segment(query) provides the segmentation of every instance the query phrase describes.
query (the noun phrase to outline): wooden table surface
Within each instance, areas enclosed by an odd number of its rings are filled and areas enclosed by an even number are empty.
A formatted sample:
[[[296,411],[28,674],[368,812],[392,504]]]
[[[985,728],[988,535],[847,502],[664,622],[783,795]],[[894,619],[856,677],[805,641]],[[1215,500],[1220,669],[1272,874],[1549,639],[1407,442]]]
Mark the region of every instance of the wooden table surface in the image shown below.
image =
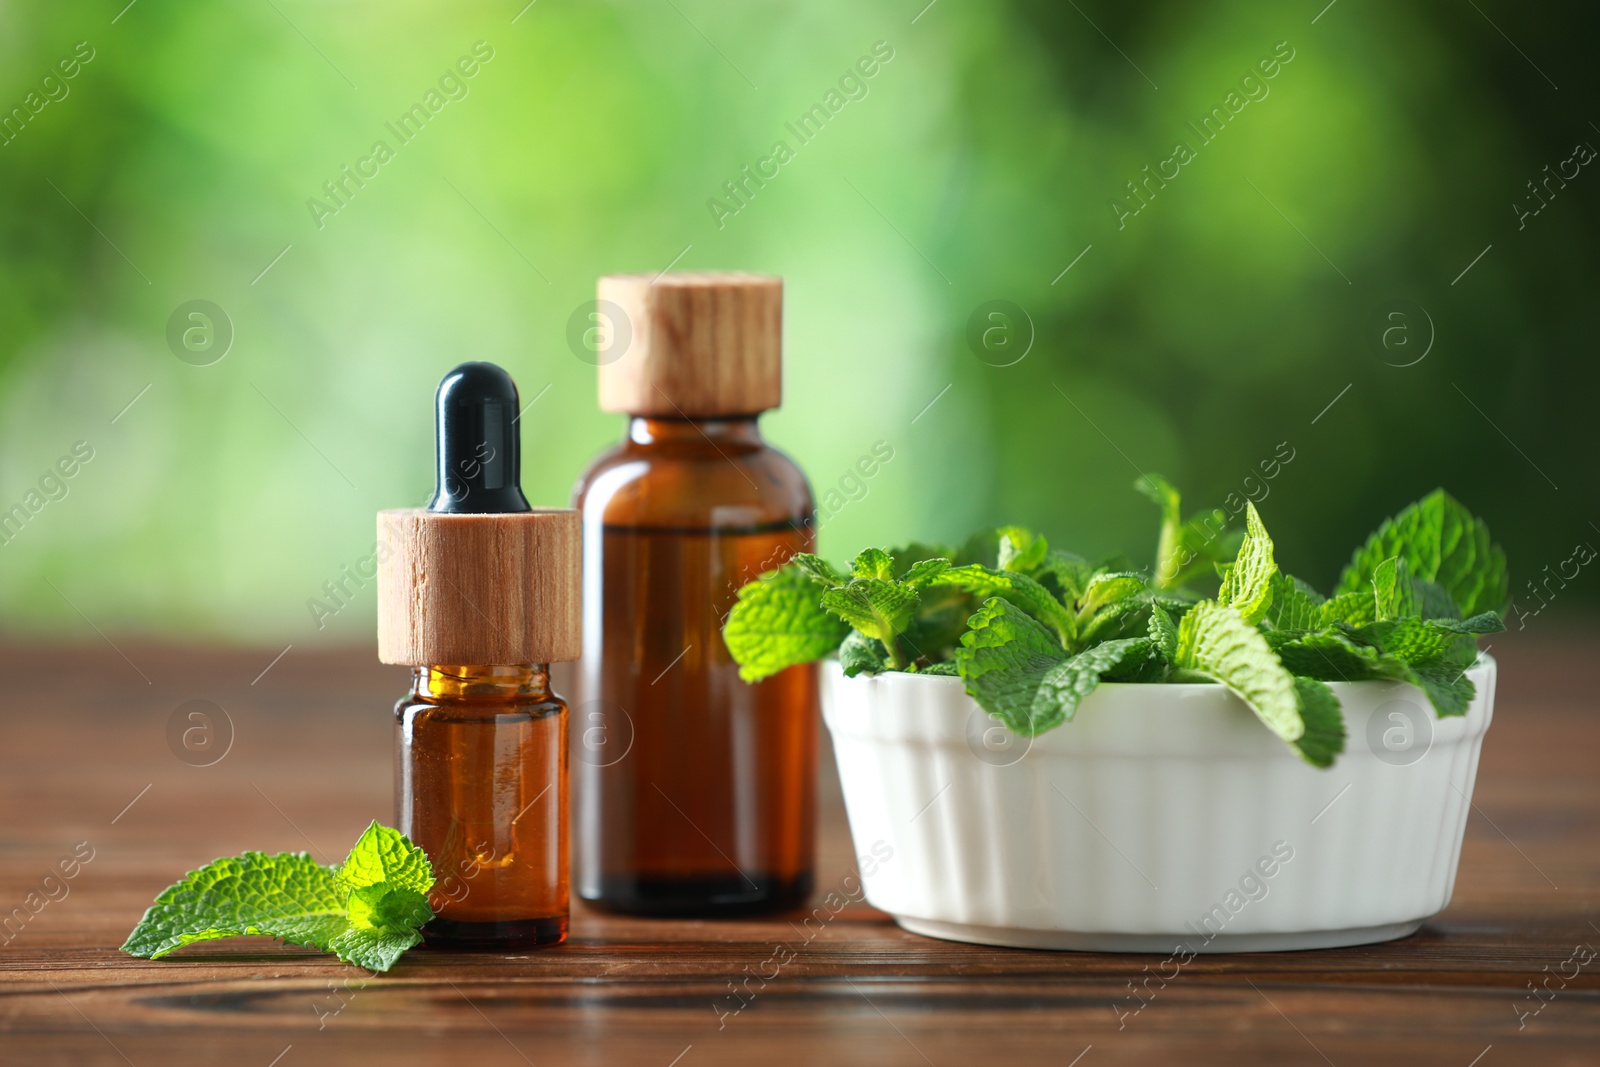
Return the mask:
[[[1496,718],[1486,741],[1453,903],[1413,938],[1355,949],[1196,958],[1138,1014],[1120,1020],[1114,1008],[1153,957],[1004,950],[929,940],[902,931],[867,905],[849,907],[807,943],[790,917],[717,923],[616,919],[575,907],[572,940],[558,949],[509,957],[415,951],[387,976],[368,982],[333,958],[256,939],[211,943],[153,963],[115,951],[158,889],[212,858],[245,850],[309,850],[337,862],[370,818],[390,818],[390,706],[407,681],[404,671],[377,666],[371,652],[290,652],[262,675],[276,651],[222,651],[150,646],[0,647],[6,737],[0,752],[0,914],[13,913],[13,928],[0,933],[0,1063],[227,1064],[231,1067],[298,1067],[319,1063],[628,1064],[687,1067],[715,1064],[1180,1064],[1600,1064],[1600,958],[1563,980],[1578,946],[1600,947],[1600,708],[1600,641],[1590,638],[1537,643],[1500,635],[1494,650],[1502,665]],[[168,721],[180,703],[208,699],[226,710],[234,735],[226,756],[208,767],[189,766],[168,747]],[[826,750],[818,887],[833,888],[854,869],[843,812]],[[740,1013],[718,1019],[731,980],[760,967],[781,942],[797,955]],[[44,883],[52,868],[75,851],[93,856],[68,882]]]

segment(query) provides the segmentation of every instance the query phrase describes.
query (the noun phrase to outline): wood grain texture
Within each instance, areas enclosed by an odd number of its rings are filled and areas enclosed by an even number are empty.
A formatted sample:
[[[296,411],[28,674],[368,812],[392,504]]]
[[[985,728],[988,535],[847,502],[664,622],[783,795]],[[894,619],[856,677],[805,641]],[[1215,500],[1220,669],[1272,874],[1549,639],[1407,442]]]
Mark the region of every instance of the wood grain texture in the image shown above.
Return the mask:
[[[391,704],[407,687],[406,671],[378,665],[370,649],[310,654],[297,645],[252,685],[279,650],[225,652],[128,644],[90,648],[3,650],[7,744],[0,748],[0,917],[21,905],[80,841],[95,855],[18,929],[0,934],[0,1062],[7,1064],[385,1064],[827,1065],[1098,1064],[1576,1065],[1600,1063],[1600,960],[1557,978],[1578,944],[1600,949],[1599,641],[1533,646],[1503,634],[1494,641],[1502,672],[1452,905],[1411,938],[1389,944],[1318,952],[1199,957],[1137,1007],[1128,986],[1145,978],[1153,957],[1006,950],[920,939],[859,903],[804,928],[805,912],[738,922],[678,922],[611,917],[576,907],[571,942],[555,950],[501,957],[413,951],[387,977],[369,982],[332,958],[255,939],[194,946],[160,962],[131,959],[114,950],[157,891],[191,867],[244,848],[307,849],[329,863],[338,861],[369,818],[390,816]],[[852,851],[831,769],[824,773],[817,899],[853,873]],[[217,745],[196,756],[171,734],[174,708],[196,698],[213,702]],[[728,987],[767,965],[780,944],[794,956],[739,1006]]]
[[[381,662],[408,665],[481,665],[561,662],[577,659],[581,653],[581,518],[574,509],[542,509],[512,514],[446,514],[413,508],[384,510],[378,514],[378,643]]]
[[[626,316],[627,346],[615,360],[602,354],[599,365],[599,406],[606,411],[658,417],[704,417],[755,414],[781,405],[782,279],[774,276],[724,272],[684,273],[603,276],[597,285],[598,299],[617,305]],[[612,333],[620,345],[621,326]]]

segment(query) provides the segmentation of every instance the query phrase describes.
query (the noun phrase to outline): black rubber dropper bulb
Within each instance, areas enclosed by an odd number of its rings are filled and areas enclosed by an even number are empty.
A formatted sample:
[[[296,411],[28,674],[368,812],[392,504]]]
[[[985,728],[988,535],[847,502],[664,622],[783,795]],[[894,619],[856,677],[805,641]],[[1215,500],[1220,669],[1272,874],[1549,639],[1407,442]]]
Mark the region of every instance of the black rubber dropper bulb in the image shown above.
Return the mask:
[[[464,362],[450,371],[441,381],[436,394],[436,430],[437,486],[427,510],[442,513],[473,514],[528,512],[532,510],[520,487],[519,395],[513,380],[504,369],[490,362]]]

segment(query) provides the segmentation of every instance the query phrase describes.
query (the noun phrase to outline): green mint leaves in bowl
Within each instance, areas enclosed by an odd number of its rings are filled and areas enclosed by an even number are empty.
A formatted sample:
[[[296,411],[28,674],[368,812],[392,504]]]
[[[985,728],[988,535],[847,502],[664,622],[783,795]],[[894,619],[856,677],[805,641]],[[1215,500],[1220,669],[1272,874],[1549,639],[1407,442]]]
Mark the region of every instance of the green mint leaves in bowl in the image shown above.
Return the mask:
[[[423,940],[418,928],[434,917],[426,899],[435,877],[426,855],[399,831],[372,822],[339,867],[319,865],[306,852],[270,854],[255,852],[219,859],[192,872],[160,894],[121,947],[132,955],[155,959],[185,945],[204,940],[261,934],[335,953],[342,960],[376,972],[387,972],[404,952]]]
[[[1222,532],[1221,511],[1183,521],[1177,489],[1155,475],[1136,485],[1162,509],[1155,567],[1141,572],[1123,558],[1095,564],[1049,546],[1045,538],[1015,525],[977,534],[961,547],[915,543],[896,550],[867,549],[843,573],[814,555],[802,555],[743,587],[723,629],[724,640],[747,682],[836,653],[846,676],[887,671],[959,676],[978,705],[1018,735],[1033,736],[1071,720],[1081,700],[1101,682],[1222,684],[1242,699],[1266,726],[1314,766],[1329,767],[1344,749],[1346,725],[1330,681],[1393,680],[1420,687],[1439,716],[1462,716],[1475,693],[1466,672],[1477,657],[1476,636],[1499,631],[1510,584],[1504,554],[1480,520],[1440,489],[1383,523],[1353,555],[1330,597],[1278,569],[1271,538],[1253,504],[1247,504],[1243,534]],[[1198,587],[1219,577],[1221,586],[1208,598]]]

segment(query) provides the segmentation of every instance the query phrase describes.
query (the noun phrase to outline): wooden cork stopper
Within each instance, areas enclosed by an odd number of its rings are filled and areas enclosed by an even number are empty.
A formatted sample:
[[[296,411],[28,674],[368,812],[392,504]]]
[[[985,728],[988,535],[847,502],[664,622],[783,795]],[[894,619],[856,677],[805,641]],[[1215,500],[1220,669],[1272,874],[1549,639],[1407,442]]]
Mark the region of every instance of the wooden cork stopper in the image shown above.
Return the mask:
[[[581,652],[581,519],[572,509],[535,509],[529,513],[449,514],[410,508],[380,511],[378,517],[378,635],[380,660],[388,664],[468,666],[558,662],[578,659]]]
[[[708,417],[755,414],[781,405],[781,361],[782,279],[776,276],[726,272],[685,272],[679,273],[604,276],[598,281],[598,299],[618,306],[627,320],[614,326],[613,335],[620,342],[621,329],[628,329],[627,346],[616,359],[599,363],[599,406],[606,411],[656,417]]]

